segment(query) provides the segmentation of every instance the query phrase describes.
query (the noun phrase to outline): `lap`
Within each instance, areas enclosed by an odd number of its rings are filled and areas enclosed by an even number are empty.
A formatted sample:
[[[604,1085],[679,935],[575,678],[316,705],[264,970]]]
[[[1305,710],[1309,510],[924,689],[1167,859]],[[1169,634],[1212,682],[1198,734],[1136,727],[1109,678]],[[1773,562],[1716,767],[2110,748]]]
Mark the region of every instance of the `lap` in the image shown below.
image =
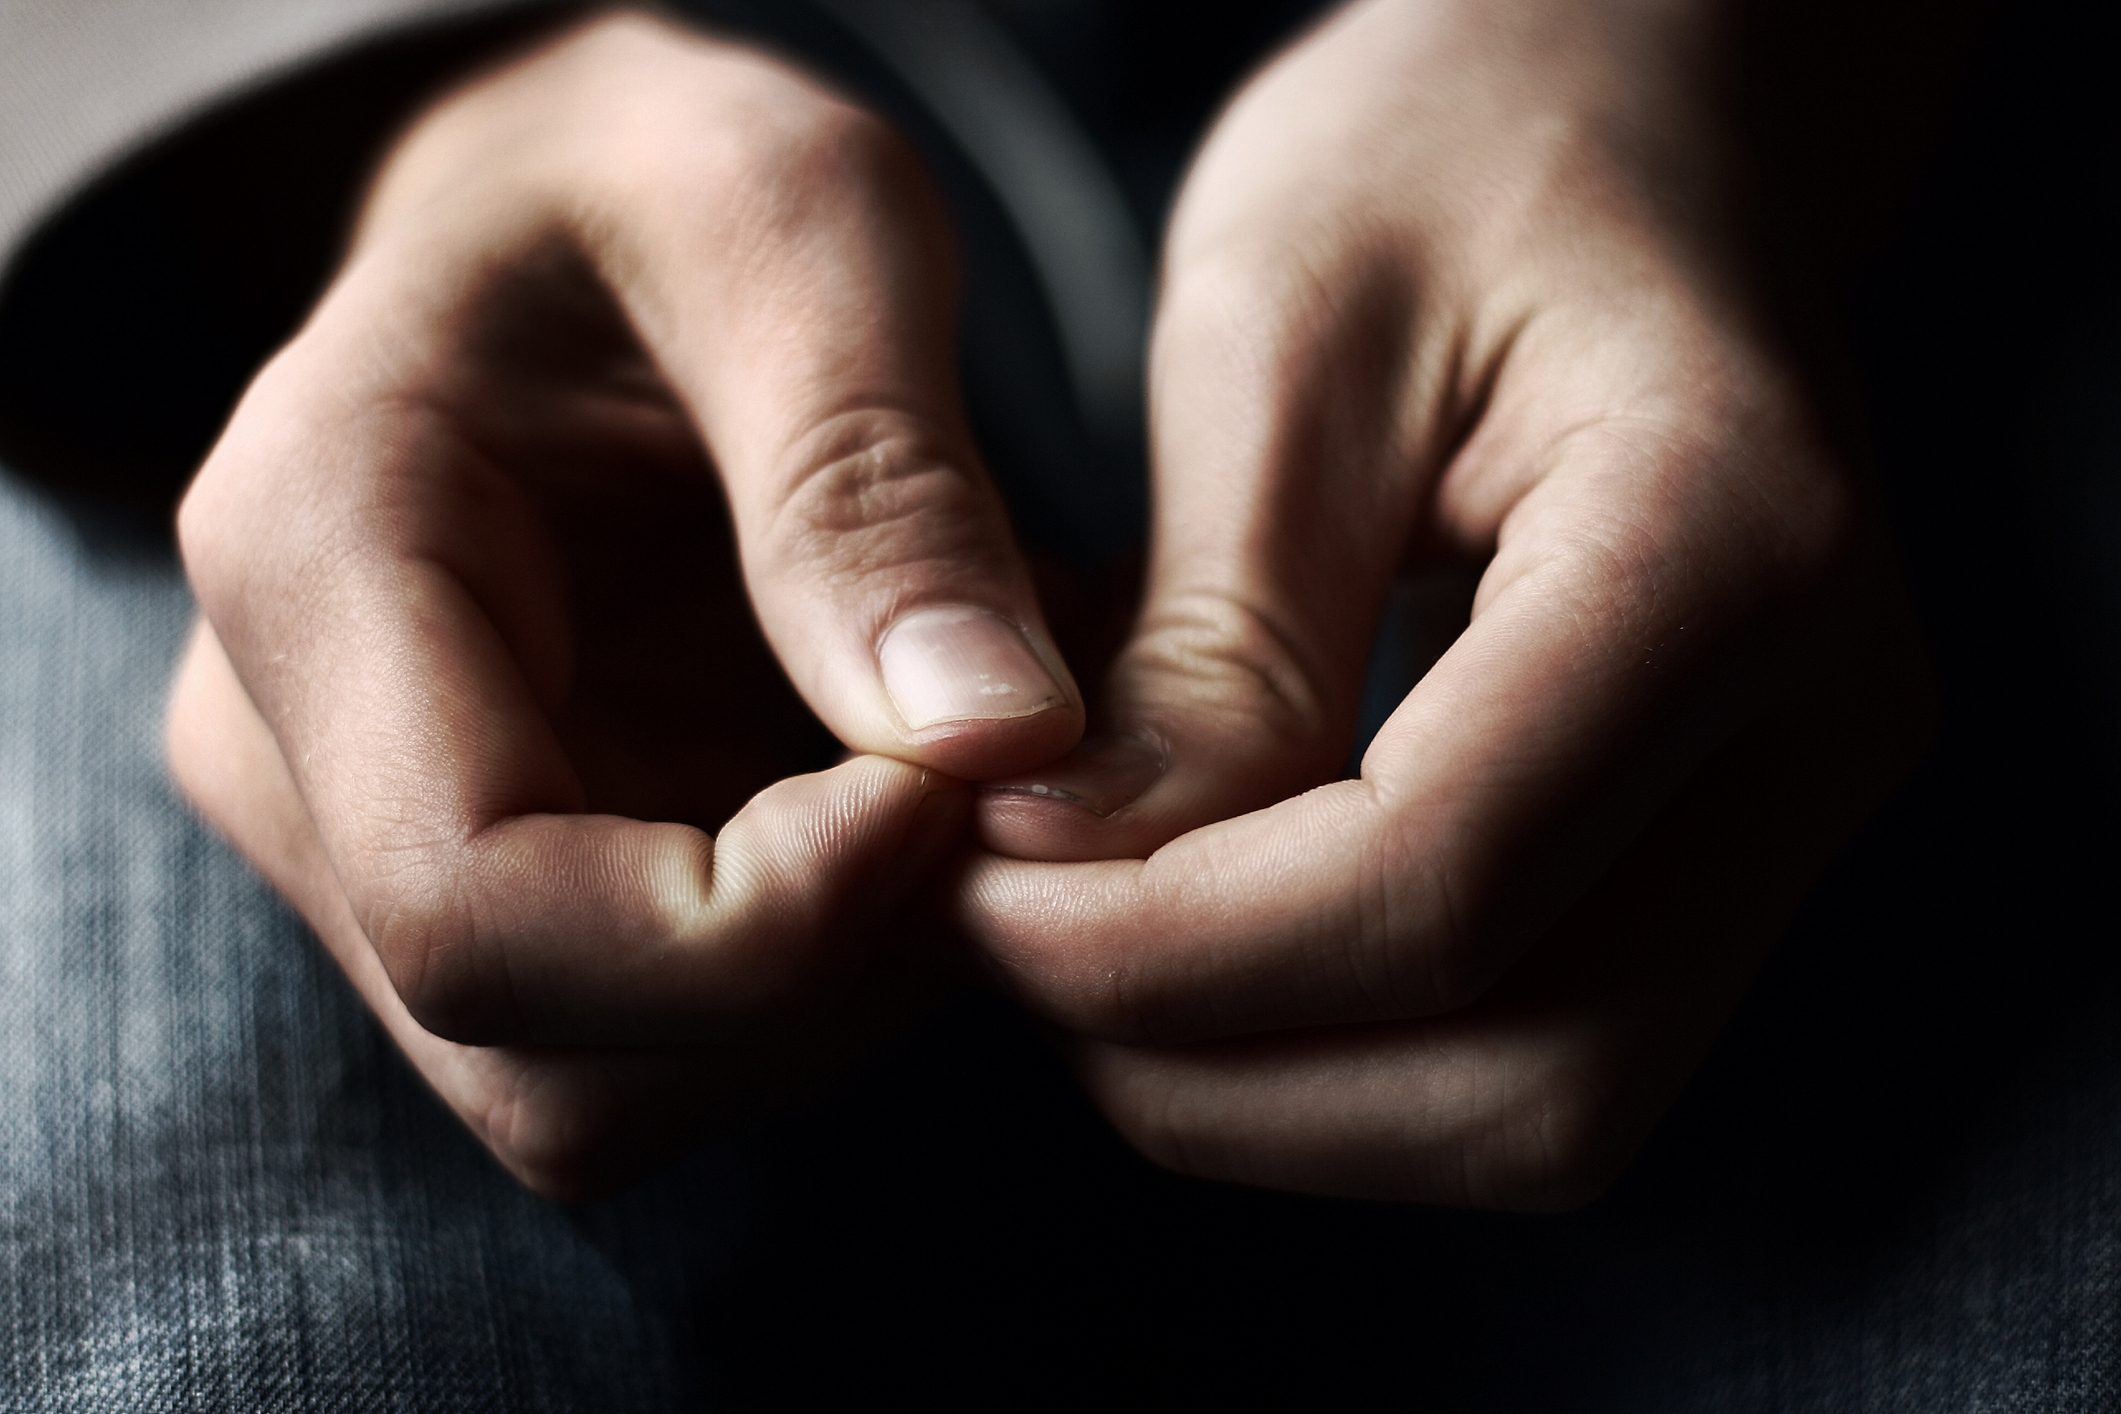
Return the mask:
[[[158,719],[165,678],[189,613],[189,597],[158,529],[110,518],[0,477],[0,985],[0,1400],[4,1408],[667,1408],[675,1372],[630,1273],[611,1257],[635,1220],[618,1211],[582,1220],[516,1191],[407,1072],[303,930],[176,800],[160,768]]]

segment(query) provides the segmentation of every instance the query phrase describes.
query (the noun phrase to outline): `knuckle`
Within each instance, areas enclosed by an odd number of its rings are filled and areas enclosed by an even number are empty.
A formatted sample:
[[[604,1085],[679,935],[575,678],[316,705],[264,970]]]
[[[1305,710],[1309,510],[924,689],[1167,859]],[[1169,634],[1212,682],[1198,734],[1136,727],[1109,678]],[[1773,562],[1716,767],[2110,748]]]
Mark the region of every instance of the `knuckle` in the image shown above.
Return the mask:
[[[865,109],[818,88],[804,77],[793,76],[787,86],[802,93],[802,100],[790,104],[756,155],[768,162],[783,182],[809,192],[851,190],[871,193],[912,177],[920,168],[910,145],[888,123]]]
[[[1497,900],[1496,870],[1481,863],[1488,855],[1477,841],[1437,839],[1431,830],[1401,826],[1380,831],[1360,869],[1356,935],[1350,947],[1349,964],[1360,992],[1381,1018],[1447,1013],[1475,1004],[1496,981],[1508,957],[1506,932]]]
[[[992,566],[1004,546],[991,493],[984,482],[964,471],[964,455],[902,414],[886,411],[862,411],[839,414],[797,441],[777,478],[777,500],[763,537],[765,558],[774,568],[819,567],[854,578],[921,563]]]
[[[528,1070],[510,1077],[478,1117],[477,1128],[496,1158],[528,1189],[542,1197],[562,1203],[592,1196],[599,1187],[612,1130],[612,1107],[595,1086],[586,1087],[566,1077]]]
[[[448,878],[449,871],[434,861],[423,859],[394,868],[373,889],[379,894],[362,909],[363,929],[401,1002],[415,1022],[434,1035],[468,1044],[489,1044],[508,1034],[513,1006],[504,988],[495,987],[485,962],[486,943],[464,891]]]
[[[589,75],[578,91],[579,125],[588,135],[607,193],[660,206],[673,202],[720,230],[736,219],[752,236],[807,225],[832,204],[921,189],[924,170],[912,146],[890,124],[795,66],[755,51],[704,38],[658,18],[624,14],[582,34],[574,54]]]
[[[225,430],[186,489],[175,512],[175,536],[187,577],[210,619],[236,613],[271,581],[302,582],[303,576],[288,574],[288,560],[296,548],[322,545],[341,529],[339,513],[323,499],[333,479],[308,473],[330,459],[335,442],[321,427],[329,415],[320,387],[344,386],[330,377],[329,358],[312,351],[304,335],[281,350],[253,377]]]
[[[1713,391],[1702,394],[1704,411],[1613,416],[1565,435],[1562,445],[1592,471],[1594,500],[1583,507],[1570,547],[1597,570],[1595,581],[1616,605],[1667,602],[1679,588],[1698,604],[1669,604],[1675,612],[1710,604],[1733,618],[1775,613],[1812,596],[1851,560],[1868,529],[1860,499],[1835,459],[1818,444],[1801,409],[1771,392]],[[1746,382],[1737,372],[1702,376],[1712,388]],[[1674,575],[1678,565],[1692,567],[1691,576]]]
[[[221,561],[219,489],[217,482],[209,479],[212,465],[210,461],[186,488],[175,513],[175,531],[179,553],[187,574],[196,586]]]
[[[1398,248],[1356,217],[1339,227],[1224,238],[1172,261],[1159,296],[1149,360],[1151,427],[1174,441],[1208,439],[1221,455],[1247,468],[1306,468],[1306,478],[1337,486],[1345,476],[1379,477],[1394,501],[1411,494],[1410,468],[1437,454],[1428,435],[1415,431],[1417,407],[1441,418],[1453,369],[1441,352],[1451,341],[1416,337],[1422,301]]]
[[[1123,1141],[1151,1164],[1173,1174],[1198,1179],[1245,1181],[1248,1176],[1243,1149],[1225,1118],[1197,1089],[1153,1059],[1121,1054],[1105,1057],[1092,1068],[1089,1087],[1096,1105]]]
[[[1119,676],[1119,691],[1137,677],[1159,683],[1184,682],[1188,710],[1224,717],[1246,737],[1262,737],[1309,759],[1323,752],[1338,757],[1338,729],[1348,705],[1325,686],[1332,680],[1302,646],[1303,638],[1283,616],[1263,602],[1222,586],[1205,586],[1159,594],[1126,651]]]
[[[1682,553],[1693,532],[1684,502],[1696,494],[1693,469],[1676,467],[1659,456],[1641,458],[1600,447],[1595,481],[1580,491],[1565,524],[1554,529],[1549,550],[1570,572],[1553,582],[1554,610],[1581,623],[1587,643],[1596,643],[1600,627],[1607,624],[1649,624],[1694,618],[1704,607],[1711,585],[1686,576],[1687,566],[1703,567],[1703,556]]]
[[[582,21],[559,42],[562,49],[590,53],[599,57],[631,59],[646,51],[664,48],[686,32],[642,9],[619,7],[594,14]]]
[[[706,147],[716,180],[708,184],[719,210],[759,241],[777,240],[831,218],[833,213],[921,199],[927,192],[925,172],[911,144],[883,119],[823,88],[807,76],[760,59],[742,100],[717,117],[715,142]]]
[[[1515,1101],[1502,1107],[1487,1137],[1489,1157],[1474,1197],[1478,1206],[1521,1212],[1557,1213],[1583,1208],[1605,1194],[1624,1173],[1646,1134],[1646,1127],[1636,1121],[1617,1081],[1594,1062],[1556,1058],[1540,1070]]]
[[[279,420],[286,353],[280,354],[253,378],[226,429],[186,488],[175,512],[175,531],[180,554],[188,575],[202,595],[221,584],[225,575],[239,571],[247,559],[231,539],[247,489],[243,469],[270,455],[264,445],[264,430]]]
[[[1301,246],[1285,237],[1224,239],[1174,261],[1160,293],[1152,364],[1180,355],[1189,361],[1204,357],[1247,384],[1268,384],[1285,379],[1295,362],[1336,315],[1332,287]]]

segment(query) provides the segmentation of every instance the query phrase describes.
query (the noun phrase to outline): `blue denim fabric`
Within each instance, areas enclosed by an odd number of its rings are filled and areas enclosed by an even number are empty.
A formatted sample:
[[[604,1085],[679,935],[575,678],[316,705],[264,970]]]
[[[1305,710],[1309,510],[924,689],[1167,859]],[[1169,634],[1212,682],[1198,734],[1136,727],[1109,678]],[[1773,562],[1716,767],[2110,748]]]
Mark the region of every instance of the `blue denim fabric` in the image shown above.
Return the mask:
[[[60,505],[9,477],[0,483],[0,1104],[0,1409],[30,1410],[326,1408],[579,1409],[666,1407],[673,1371],[661,1322],[640,1317],[641,1292],[623,1264],[676,1258],[668,1221],[570,1214],[513,1190],[410,1076],[303,929],[173,798],[156,749],[163,684],[190,602],[166,545],[149,529]],[[688,1202],[690,1234],[711,1248],[728,1240],[717,1223],[739,1211],[709,1180]]]

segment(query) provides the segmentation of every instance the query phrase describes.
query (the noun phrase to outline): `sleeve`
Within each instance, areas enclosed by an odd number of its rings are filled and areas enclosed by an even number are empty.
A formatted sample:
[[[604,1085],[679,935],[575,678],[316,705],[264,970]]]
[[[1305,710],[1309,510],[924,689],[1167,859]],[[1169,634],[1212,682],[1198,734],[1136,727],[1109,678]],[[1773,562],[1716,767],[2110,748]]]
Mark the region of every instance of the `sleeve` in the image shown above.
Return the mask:
[[[0,0],[0,462],[81,489],[164,504],[216,433],[218,420],[261,357],[287,335],[330,270],[347,215],[377,149],[416,106],[450,78],[584,7],[564,0]]]

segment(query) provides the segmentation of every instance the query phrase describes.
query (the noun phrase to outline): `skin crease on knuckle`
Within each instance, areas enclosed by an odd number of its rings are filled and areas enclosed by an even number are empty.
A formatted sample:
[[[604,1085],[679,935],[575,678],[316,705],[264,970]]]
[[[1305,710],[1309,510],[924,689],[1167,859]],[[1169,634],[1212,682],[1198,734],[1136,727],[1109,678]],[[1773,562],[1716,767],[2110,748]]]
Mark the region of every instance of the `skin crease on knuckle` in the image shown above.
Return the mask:
[[[1211,716],[1223,720],[1232,740],[1265,738],[1280,759],[1330,757],[1334,765],[1346,755],[1345,694],[1333,690],[1294,630],[1279,625],[1277,613],[1223,586],[1159,593],[1154,611],[1143,618],[1123,660],[1129,677],[1150,678],[1166,691],[1173,682],[1187,686],[1182,707],[1190,717]],[[1130,716],[1149,709],[1145,702],[1136,706]]]
[[[805,438],[773,492],[777,500],[761,536],[760,572],[770,578],[802,579],[819,574],[860,582],[907,580],[946,588],[953,579],[979,586],[1008,556],[987,532],[1002,520],[989,489],[960,470],[970,453],[947,446],[904,414],[888,410],[839,413]],[[896,619],[899,606],[886,599],[869,603],[872,633]]]
[[[1494,938],[1479,932],[1463,875],[1473,872],[1461,849],[1445,848],[1403,820],[1385,818],[1367,840],[1357,868],[1356,925],[1342,948],[1350,975],[1371,1017],[1391,1018],[1459,1010],[1476,1002],[1500,974]]]

